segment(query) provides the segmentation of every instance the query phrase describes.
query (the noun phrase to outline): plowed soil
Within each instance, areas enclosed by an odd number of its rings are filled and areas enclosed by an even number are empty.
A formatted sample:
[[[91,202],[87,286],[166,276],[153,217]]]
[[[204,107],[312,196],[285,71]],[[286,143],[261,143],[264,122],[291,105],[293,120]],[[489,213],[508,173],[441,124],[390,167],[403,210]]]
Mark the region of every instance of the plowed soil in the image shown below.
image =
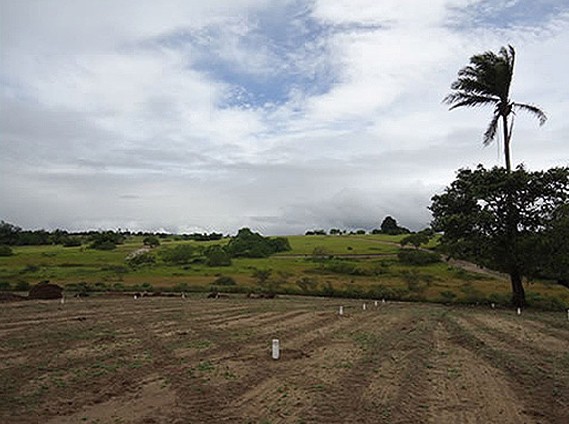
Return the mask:
[[[2,304],[0,308],[0,422],[13,423],[332,423],[569,423],[569,323],[566,314],[525,311],[519,317],[513,311],[476,308],[450,308],[438,305],[391,303],[368,304],[364,311],[361,301],[307,298],[249,299],[234,297],[222,299],[149,297],[136,300],[128,297],[71,299],[63,305],[56,301],[33,301]],[[280,339],[281,359],[271,359],[271,339]],[[339,305],[344,305],[344,316],[338,316]]]

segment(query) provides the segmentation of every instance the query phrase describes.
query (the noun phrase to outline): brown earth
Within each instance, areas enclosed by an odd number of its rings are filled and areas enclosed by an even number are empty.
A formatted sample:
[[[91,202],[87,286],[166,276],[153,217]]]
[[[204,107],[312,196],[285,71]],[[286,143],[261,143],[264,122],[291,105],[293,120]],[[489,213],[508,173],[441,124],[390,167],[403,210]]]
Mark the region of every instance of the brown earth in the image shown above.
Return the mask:
[[[42,282],[35,285],[30,288],[28,298],[31,299],[60,299],[62,296],[63,288],[57,285],[46,282]]]
[[[1,304],[0,319],[0,422],[25,423],[310,423],[566,423],[569,416],[569,324],[566,314],[526,311],[519,317],[513,311],[472,308],[452,308],[436,305],[389,303],[362,309],[361,301],[307,298],[248,299],[244,298],[206,299],[202,296],[185,299],[153,297],[139,299],[98,297],[68,300],[63,306],[57,301],[32,301]],[[280,360],[271,360],[271,339],[279,338],[282,347]],[[339,305],[344,305],[345,316],[337,315]]]

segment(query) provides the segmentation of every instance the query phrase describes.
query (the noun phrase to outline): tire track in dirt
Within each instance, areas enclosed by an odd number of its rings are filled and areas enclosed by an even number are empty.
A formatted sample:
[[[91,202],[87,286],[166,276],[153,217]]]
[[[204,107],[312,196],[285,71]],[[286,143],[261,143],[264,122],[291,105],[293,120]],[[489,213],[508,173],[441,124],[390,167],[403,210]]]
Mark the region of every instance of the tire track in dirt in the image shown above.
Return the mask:
[[[428,422],[436,424],[451,424],[458,423],[499,422],[505,424],[514,424],[521,423],[532,424],[536,421],[524,412],[524,405],[512,390],[506,377],[501,371],[458,344],[454,342],[442,323],[438,323],[434,333],[434,344],[435,350],[432,363],[427,374],[432,386],[432,395],[429,401],[429,413]]]
[[[425,354],[422,347],[418,347],[417,341],[428,335],[428,328],[418,329],[416,325],[419,318],[413,313],[401,315],[387,327],[379,329],[373,325],[378,321],[378,316],[372,321],[356,328],[354,335],[356,339],[363,337],[364,353],[341,377],[338,383],[322,394],[315,402],[314,409],[307,418],[307,422],[320,422],[341,423],[352,422],[365,423],[388,422],[409,422],[409,413],[396,405],[406,398],[414,402],[422,384],[414,364]],[[407,337],[410,332],[414,333],[412,337]],[[410,407],[409,401],[404,402]],[[370,334],[368,340],[365,335]],[[392,366],[391,361],[397,365]]]
[[[569,332],[565,335],[557,331],[552,332],[540,324],[535,324],[521,317],[506,317],[496,314],[492,315],[482,314],[477,314],[470,316],[478,322],[480,327],[487,329],[497,336],[501,333],[511,341],[513,339],[522,346],[530,347],[534,350],[543,354],[548,354],[552,352],[559,353],[564,353],[569,352]]]
[[[220,421],[235,422],[242,420],[244,416],[249,416],[253,419],[261,419],[260,411],[255,411],[256,406],[262,411],[263,402],[270,402],[267,398],[266,390],[274,392],[276,388],[281,386],[280,376],[289,373],[294,369],[305,370],[314,350],[303,350],[308,345],[313,349],[329,342],[330,334],[337,330],[351,325],[350,321],[339,319],[330,313],[312,313],[312,319],[303,326],[290,329],[285,333],[291,335],[284,337],[280,334],[283,340],[288,340],[284,346],[281,359],[277,362],[270,359],[267,341],[256,345],[250,342],[236,355],[219,358],[220,364],[226,363],[231,360],[238,361],[237,366],[241,374],[238,381],[229,385],[228,391],[231,395],[226,398],[231,400],[220,417]],[[261,400],[257,399],[257,393],[263,393]],[[304,377],[307,372],[303,372]]]
[[[569,368],[566,361],[561,364],[557,364],[553,355],[548,355],[544,357],[544,353],[505,334],[482,326],[475,320],[463,314],[445,322],[446,328],[453,337],[454,341],[503,372],[508,380],[513,391],[524,403],[525,407],[523,412],[541,422],[565,424],[569,415],[569,405],[566,401],[569,397]]]

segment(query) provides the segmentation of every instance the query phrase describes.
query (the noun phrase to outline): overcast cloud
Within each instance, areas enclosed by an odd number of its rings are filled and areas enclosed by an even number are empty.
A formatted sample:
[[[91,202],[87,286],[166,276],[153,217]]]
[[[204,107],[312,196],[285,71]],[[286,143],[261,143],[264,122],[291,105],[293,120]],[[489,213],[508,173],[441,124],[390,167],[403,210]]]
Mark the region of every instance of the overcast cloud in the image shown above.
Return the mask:
[[[490,109],[448,111],[440,102],[471,55],[512,43],[518,54],[511,96],[517,101],[538,104],[550,117],[543,128],[531,116],[517,116],[513,136],[513,161],[532,170],[569,165],[569,97],[567,74],[569,67],[569,5],[566,0],[378,0],[206,0],[123,0],[0,0],[0,219],[25,228],[109,229],[234,232],[245,225],[265,234],[297,234],[313,228],[376,229],[387,214],[396,217],[401,224],[418,230],[430,223],[429,199],[452,181],[458,168],[504,164],[498,143],[484,149],[481,136],[492,114]]]

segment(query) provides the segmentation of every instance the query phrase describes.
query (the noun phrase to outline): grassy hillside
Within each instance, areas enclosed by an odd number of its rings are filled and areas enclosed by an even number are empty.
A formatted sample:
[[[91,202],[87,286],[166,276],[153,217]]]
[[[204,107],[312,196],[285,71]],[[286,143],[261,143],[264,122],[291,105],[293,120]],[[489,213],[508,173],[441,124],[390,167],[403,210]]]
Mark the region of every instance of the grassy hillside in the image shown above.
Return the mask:
[[[0,284],[3,289],[20,287],[46,280],[69,286],[84,283],[92,288],[122,290],[146,288],[159,289],[208,290],[216,278],[222,275],[231,277],[237,282],[236,286],[221,288],[237,291],[258,290],[258,285],[252,274],[258,269],[271,269],[271,280],[280,292],[355,297],[386,298],[435,301],[449,303],[480,303],[484,302],[507,303],[510,291],[509,281],[490,275],[470,272],[444,262],[422,266],[404,265],[398,260],[399,242],[403,236],[369,235],[338,236],[288,236],[292,250],[262,259],[241,258],[233,259],[231,266],[209,267],[198,258],[191,263],[183,265],[170,265],[160,259],[160,251],[183,244],[192,245],[198,250],[214,244],[225,244],[229,239],[207,242],[161,240],[161,246],[150,251],[158,258],[155,264],[135,269],[128,266],[126,259],[128,255],[143,248],[142,238],[133,237],[112,251],[100,251],[83,247],[37,246],[15,247],[13,256],[0,258]],[[527,286],[530,304],[559,308],[569,305],[569,290],[551,283],[535,282]],[[315,249],[320,255],[312,256]]]

